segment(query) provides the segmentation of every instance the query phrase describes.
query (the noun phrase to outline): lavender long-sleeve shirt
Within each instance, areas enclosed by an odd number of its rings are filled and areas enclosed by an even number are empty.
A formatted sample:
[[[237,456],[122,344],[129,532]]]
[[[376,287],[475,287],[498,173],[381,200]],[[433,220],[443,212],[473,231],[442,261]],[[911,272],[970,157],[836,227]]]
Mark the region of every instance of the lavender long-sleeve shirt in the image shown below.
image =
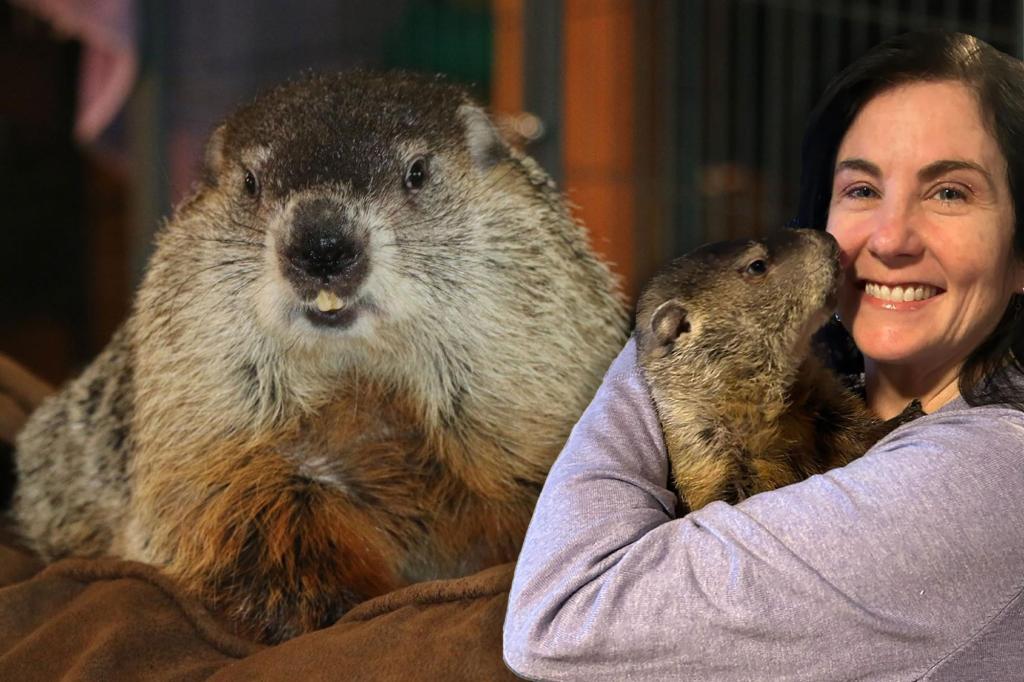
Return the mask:
[[[673,495],[666,489],[668,465],[658,421],[629,343],[610,369],[601,388],[572,433],[541,494],[516,570],[504,632],[506,664],[523,677],[546,680],[1024,680],[1024,413],[1000,406],[969,407],[960,399],[897,430],[852,464],[731,506],[720,502],[675,519]]]

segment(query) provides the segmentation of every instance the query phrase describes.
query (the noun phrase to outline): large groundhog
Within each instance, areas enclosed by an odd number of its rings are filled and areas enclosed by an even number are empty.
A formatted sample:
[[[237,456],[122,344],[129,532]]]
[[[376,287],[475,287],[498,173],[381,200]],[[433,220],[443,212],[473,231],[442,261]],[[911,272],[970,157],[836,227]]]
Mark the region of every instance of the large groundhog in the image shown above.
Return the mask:
[[[676,489],[689,511],[718,499],[734,503],[758,492],[774,489],[851,462],[892,429],[922,413],[916,400],[898,417],[883,423],[812,353],[811,338],[834,311],[841,272],[835,239],[821,230],[783,230],[767,240],[722,242],[705,246],[677,259],[652,279],[639,298],[635,331],[640,366],[651,392],[665,437]]]
[[[209,141],[205,179],[165,225],[129,320],[85,372],[37,410],[17,441],[18,484],[12,515],[25,539],[44,557],[113,555],[156,564],[252,635],[270,643],[323,626],[360,600],[418,580],[462,575],[515,557],[548,467],[623,341],[627,322],[615,280],[597,258],[548,176],[530,159],[508,147],[462,89],[435,78],[357,73],[313,76],[271,91],[231,116]]]

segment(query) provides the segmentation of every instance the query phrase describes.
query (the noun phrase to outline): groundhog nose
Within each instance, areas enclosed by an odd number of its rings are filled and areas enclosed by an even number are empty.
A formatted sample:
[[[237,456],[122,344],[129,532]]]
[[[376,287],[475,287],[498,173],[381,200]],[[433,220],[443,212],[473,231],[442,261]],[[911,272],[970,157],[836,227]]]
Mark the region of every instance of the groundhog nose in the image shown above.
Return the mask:
[[[289,258],[295,266],[310,276],[319,279],[325,279],[340,275],[357,263],[361,256],[361,249],[351,241],[343,237],[316,231],[312,231],[299,240],[289,254]]]
[[[293,209],[289,234],[280,253],[284,261],[284,269],[293,283],[302,288],[315,285],[337,287],[357,284],[366,271],[365,244],[357,238],[352,224],[343,207],[323,196],[297,202]]]

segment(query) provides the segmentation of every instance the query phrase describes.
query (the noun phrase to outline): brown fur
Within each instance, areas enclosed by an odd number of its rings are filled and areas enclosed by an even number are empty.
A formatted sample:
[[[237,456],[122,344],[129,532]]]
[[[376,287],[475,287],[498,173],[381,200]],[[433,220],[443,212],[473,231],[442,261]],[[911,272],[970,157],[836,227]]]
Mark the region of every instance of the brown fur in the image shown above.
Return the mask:
[[[839,279],[838,250],[833,239],[824,231],[786,231],[766,241],[741,241],[708,245],[676,260],[650,282],[638,302],[636,334],[640,364],[652,392],[665,437],[676,488],[684,505],[692,511],[716,500],[735,502],[754,494],[784,486],[853,461],[893,427],[916,416],[919,406],[916,402],[898,419],[882,423],[811,352],[811,337],[832,311]]]
[[[157,564],[255,636],[273,642],[330,623],[353,604],[412,581],[463,575],[514,558],[548,467],[623,340],[625,319],[615,283],[544,172],[497,137],[485,114],[459,89],[435,78],[357,73],[309,78],[271,91],[231,117],[210,140],[206,179],[165,225],[131,317],[94,364],[33,416],[18,442],[19,485],[13,515],[24,536],[46,557],[111,554]],[[339,273],[309,275],[300,260],[334,237],[352,246],[351,267]],[[320,322],[313,301],[327,289],[344,301],[340,324]],[[418,158],[430,169],[425,183],[411,191],[405,179]]]

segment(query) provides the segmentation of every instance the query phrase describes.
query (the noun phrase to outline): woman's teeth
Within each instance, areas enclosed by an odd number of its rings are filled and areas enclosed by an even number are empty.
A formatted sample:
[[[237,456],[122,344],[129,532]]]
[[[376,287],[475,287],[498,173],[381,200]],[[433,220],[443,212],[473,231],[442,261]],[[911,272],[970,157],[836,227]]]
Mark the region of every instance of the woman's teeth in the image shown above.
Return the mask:
[[[893,287],[872,283],[866,283],[865,288],[865,292],[870,295],[881,300],[895,302],[905,302],[925,300],[936,295],[937,291],[935,287],[925,285],[909,286],[897,286]]]

